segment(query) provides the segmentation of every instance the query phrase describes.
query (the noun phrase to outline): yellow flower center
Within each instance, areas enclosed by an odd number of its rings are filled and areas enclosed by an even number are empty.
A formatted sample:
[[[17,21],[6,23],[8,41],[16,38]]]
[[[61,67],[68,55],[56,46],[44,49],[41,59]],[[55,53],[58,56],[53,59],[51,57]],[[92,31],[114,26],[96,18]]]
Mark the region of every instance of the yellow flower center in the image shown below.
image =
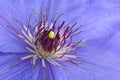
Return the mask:
[[[54,39],[55,38],[55,34],[54,31],[50,31],[49,35],[47,36],[51,39]]]

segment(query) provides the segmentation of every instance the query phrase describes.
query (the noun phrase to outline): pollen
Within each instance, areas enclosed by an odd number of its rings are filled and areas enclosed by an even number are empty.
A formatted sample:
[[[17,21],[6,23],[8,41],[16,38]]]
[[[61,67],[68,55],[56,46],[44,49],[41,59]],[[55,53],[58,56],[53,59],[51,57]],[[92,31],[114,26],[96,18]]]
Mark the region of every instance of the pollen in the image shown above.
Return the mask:
[[[54,39],[55,38],[55,34],[54,31],[50,31],[48,36],[50,39]]]

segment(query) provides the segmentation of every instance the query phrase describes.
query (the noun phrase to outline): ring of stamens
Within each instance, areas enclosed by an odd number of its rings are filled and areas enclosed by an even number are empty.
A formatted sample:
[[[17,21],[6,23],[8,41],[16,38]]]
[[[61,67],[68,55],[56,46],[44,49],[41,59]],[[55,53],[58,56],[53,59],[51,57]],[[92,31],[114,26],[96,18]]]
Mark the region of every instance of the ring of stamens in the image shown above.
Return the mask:
[[[24,47],[26,48],[26,49],[32,53],[32,54],[21,58],[21,60],[26,60],[24,59],[32,58],[32,61],[33,65],[36,65],[36,61],[39,57],[40,58],[42,59],[42,63],[43,67],[47,67],[45,65],[45,59],[52,64],[58,66],[62,66],[56,61],[58,60],[67,61],[71,61],[71,59],[76,58],[77,58],[77,56],[73,54],[69,54],[69,52],[77,49],[79,44],[81,43],[81,41],[79,42],[73,43],[72,40],[73,36],[78,34],[82,31],[79,31],[79,28],[75,29],[72,28],[77,24],[75,23],[71,26],[68,25],[70,24],[65,25],[65,21],[62,22],[61,25],[58,26],[56,32],[55,29],[57,21],[61,15],[56,18],[56,20],[54,20],[51,24],[49,28],[47,27],[49,26],[48,24],[47,15],[45,18],[45,15],[42,15],[40,21],[36,22],[35,26],[32,30],[28,27],[26,25],[22,25],[21,33],[18,33],[16,30],[12,28],[15,33],[15,35],[25,43],[28,45]]]

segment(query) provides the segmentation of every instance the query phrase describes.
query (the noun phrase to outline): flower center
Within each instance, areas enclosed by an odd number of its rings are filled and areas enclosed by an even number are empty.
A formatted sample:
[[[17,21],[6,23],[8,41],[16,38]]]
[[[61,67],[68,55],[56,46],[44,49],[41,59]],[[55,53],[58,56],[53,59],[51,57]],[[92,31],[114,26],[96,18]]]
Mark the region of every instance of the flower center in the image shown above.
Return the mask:
[[[32,62],[35,66],[36,65],[36,61],[38,58],[42,59],[42,66],[45,67],[45,60],[46,60],[54,65],[61,66],[57,60],[64,61],[70,61],[71,63],[71,59],[77,58],[77,56],[71,53],[75,50],[82,46],[81,44],[81,40],[77,42],[73,42],[72,40],[74,36],[82,32],[78,30],[80,29],[78,28],[74,29],[74,26],[78,23],[71,23],[65,24],[65,21],[64,21],[56,27],[56,24],[58,20],[61,15],[54,19],[52,23],[49,26],[48,24],[48,20],[47,15],[42,15],[41,13],[41,19],[36,21],[39,21],[35,23],[38,23],[36,24],[35,24],[34,28],[27,27],[26,25],[22,25],[21,31],[18,31],[12,27],[11,28],[14,32],[16,37],[17,37],[25,43],[25,48],[33,54],[26,56],[21,58],[21,60],[24,60],[29,58],[33,58]]]
[[[54,39],[55,38],[55,34],[54,31],[50,31],[49,33],[49,37],[50,39]]]
[[[59,44],[59,40],[60,40],[58,33],[56,36],[54,32],[55,31],[49,30],[44,30],[43,32],[39,33],[38,34],[36,37],[35,45],[38,47],[39,53],[40,54],[42,54],[44,56],[48,56],[50,54],[54,54],[54,53],[56,50]],[[38,36],[38,37],[37,38],[37,36]]]

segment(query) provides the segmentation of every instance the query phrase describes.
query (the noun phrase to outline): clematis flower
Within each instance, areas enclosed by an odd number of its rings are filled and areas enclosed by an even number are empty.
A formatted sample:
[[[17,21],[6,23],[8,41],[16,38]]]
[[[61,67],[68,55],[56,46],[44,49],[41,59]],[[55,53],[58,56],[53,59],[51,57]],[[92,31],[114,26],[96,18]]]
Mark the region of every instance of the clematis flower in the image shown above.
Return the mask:
[[[120,75],[119,77],[120,72],[119,63],[120,63],[119,56],[119,47],[120,49],[119,40],[119,25],[120,15],[118,12],[120,11],[119,6],[120,1],[114,0],[116,1],[109,0],[111,1],[103,0],[99,1],[95,0],[77,0],[73,1],[65,0],[61,0],[57,1],[53,0],[15,0],[1,0],[0,3],[0,80],[120,80]]]

